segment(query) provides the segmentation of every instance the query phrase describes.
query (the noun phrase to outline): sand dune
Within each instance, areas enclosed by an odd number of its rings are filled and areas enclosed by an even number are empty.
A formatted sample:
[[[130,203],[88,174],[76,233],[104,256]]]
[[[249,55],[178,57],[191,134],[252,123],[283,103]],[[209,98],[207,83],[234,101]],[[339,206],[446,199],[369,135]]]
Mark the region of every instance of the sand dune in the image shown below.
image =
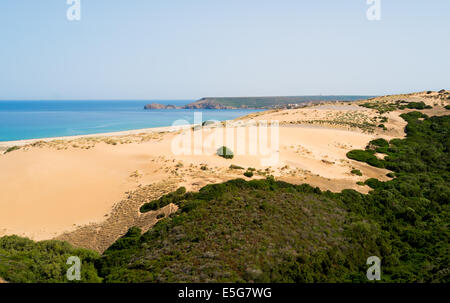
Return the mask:
[[[266,166],[261,164],[261,155],[244,154],[235,156],[232,160],[223,159],[214,153],[218,146],[213,144],[200,155],[174,155],[172,148],[173,139],[181,132],[169,132],[165,129],[116,134],[112,134],[107,137],[96,136],[27,141],[20,149],[0,156],[0,235],[17,234],[39,240],[57,237],[78,245],[102,251],[131,226],[137,225],[147,229],[157,222],[156,213],[142,217],[137,210],[150,197],[155,198],[180,186],[186,186],[188,190],[197,190],[208,183],[219,182],[238,177],[244,178],[242,170],[229,169],[230,164],[256,169],[255,178],[262,178],[270,173],[280,179],[295,183],[307,183],[335,191],[350,187],[363,192],[368,192],[367,186],[358,186],[355,182],[374,177],[386,180],[386,170],[374,168],[346,158],[346,153],[353,149],[364,148],[370,140],[381,136],[388,139],[403,135],[404,121],[398,118],[398,113],[390,113],[389,130],[384,132],[376,128],[373,132],[333,122],[337,119],[342,121],[355,119],[355,115],[363,120],[377,115],[374,111],[353,106],[340,108],[320,107],[259,113],[239,120],[247,123],[249,119],[262,120],[280,120],[279,133],[278,160],[274,165]],[[305,120],[329,120],[330,124],[316,123],[290,123]],[[247,135],[247,145],[257,144],[260,137]],[[364,176],[360,177],[349,173],[354,168],[361,170]],[[131,193],[140,193],[145,189],[146,195],[140,194],[138,198],[130,198]],[[207,140],[208,130],[202,138],[202,143]],[[245,133],[249,132],[248,126],[243,126]],[[173,208],[164,214],[169,215]]]

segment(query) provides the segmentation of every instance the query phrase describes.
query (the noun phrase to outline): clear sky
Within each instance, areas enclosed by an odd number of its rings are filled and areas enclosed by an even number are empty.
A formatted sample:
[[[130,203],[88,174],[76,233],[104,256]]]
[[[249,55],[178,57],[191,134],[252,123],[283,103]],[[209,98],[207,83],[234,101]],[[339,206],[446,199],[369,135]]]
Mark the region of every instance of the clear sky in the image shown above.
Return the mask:
[[[194,99],[207,96],[317,95],[322,94],[367,94],[374,95],[450,88],[450,0],[381,0],[381,21],[367,21],[367,0],[154,0],[81,0],[81,20],[71,22],[66,19],[67,0],[0,0],[0,99]]]

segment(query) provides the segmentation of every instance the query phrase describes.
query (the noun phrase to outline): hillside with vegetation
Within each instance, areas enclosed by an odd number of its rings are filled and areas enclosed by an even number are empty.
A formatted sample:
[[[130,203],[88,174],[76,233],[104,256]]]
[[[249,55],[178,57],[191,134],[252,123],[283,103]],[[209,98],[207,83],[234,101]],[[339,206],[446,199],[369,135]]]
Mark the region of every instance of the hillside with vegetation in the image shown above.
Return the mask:
[[[0,238],[0,276],[9,282],[64,281],[65,258],[69,254],[81,254],[83,261],[83,281],[124,282],[367,282],[365,275],[367,268],[366,261],[369,256],[377,256],[381,258],[382,282],[450,282],[448,268],[450,261],[449,247],[450,153],[450,116],[428,116],[415,111],[400,115],[408,122],[406,129],[407,138],[387,141],[383,139],[372,140],[364,150],[354,150],[348,153],[349,158],[391,170],[390,181],[382,182],[376,179],[369,179],[364,182],[373,189],[366,195],[353,190],[343,190],[339,194],[306,185],[295,185],[275,180],[271,177],[261,180],[246,181],[239,179],[219,184],[208,185],[195,193],[182,189],[143,205],[140,211],[147,212],[174,202],[179,208],[177,212],[161,220],[151,229],[143,234],[139,228],[132,228],[100,256],[82,250],[76,251],[69,245],[57,242],[34,242],[17,237]],[[385,154],[384,160],[376,157],[375,153]],[[33,259],[38,260],[39,267],[34,265]]]
[[[185,106],[185,108],[205,108],[206,105],[209,108],[250,108],[259,109],[282,108],[290,106],[293,107],[313,103],[337,101],[353,101],[367,99],[372,96],[358,96],[350,95],[352,96],[337,95],[335,96],[302,96],[258,97],[206,97]]]
[[[9,282],[22,283],[48,283],[67,282],[66,275],[67,270],[71,265],[65,264],[70,256],[78,256],[83,262],[81,277],[81,282],[93,283],[100,282],[94,263],[99,257],[98,253],[90,250],[79,248],[75,248],[66,242],[56,241],[45,241],[37,242],[24,238],[16,236],[5,236],[0,239],[0,279],[4,279]]]

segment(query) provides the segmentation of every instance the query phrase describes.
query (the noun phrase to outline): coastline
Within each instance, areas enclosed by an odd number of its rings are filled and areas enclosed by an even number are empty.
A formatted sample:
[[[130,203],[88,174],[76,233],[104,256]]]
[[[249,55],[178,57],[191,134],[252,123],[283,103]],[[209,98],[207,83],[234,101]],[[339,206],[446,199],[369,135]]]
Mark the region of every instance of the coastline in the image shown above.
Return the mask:
[[[168,132],[174,132],[196,126],[196,124],[186,124],[188,125],[173,126],[157,127],[151,128],[137,129],[122,131],[102,133],[89,134],[69,136],[51,137],[43,138],[27,139],[8,141],[0,141],[0,151],[8,148],[14,146],[22,146],[42,141],[43,142],[49,142],[57,140],[71,140],[83,138],[108,137],[113,137],[143,134],[161,133]]]
[[[357,184],[368,178],[376,178],[383,181],[390,179],[385,175],[390,171],[369,166],[347,158],[346,154],[351,150],[364,148],[371,140],[382,137],[388,140],[404,137],[405,121],[399,116],[404,110],[384,114],[386,130],[373,126],[370,132],[360,127],[381,116],[376,110],[346,105],[334,106],[324,105],[304,108],[255,112],[233,119],[224,120],[279,121],[279,137],[276,163],[268,166],[260,161],[269,155],[257,153],[236,154],[232,161],[216,156],[217,146],[209,146],[200,154],[173,153],[173,140],[179,130],[192,128],[200,123],[71,136],[57,137],[0,142],[0,150],[15,146],[21,146],[20,150],[0,154],[0,182],[3,188],[0,192],[0,236],[14,234],[35,240],[62,239],[79,246],[102,251],[110,245],[131,226],[141,226],[145,231],[158,221],[158,212],[139,216],[138,208],[144,203],[183,186],[188,191],[196,191],[207,185],[243,177],[244,170],[231,167],[251,168],[255,170],[253,178],[264,178],[271,174],[279,180],[295,184],[307,183],[336,193],[348,188],[367,194],[371,188]],[[243,121],[244,133],[246,145],[258,146],[260,134],[251,137],[247,124]],[[211,129],[206,129],[202,141],[208,145]],[[351,173],[355,169],[361,172],[361,176]],[[167,216],[173,209],[163,210]]]

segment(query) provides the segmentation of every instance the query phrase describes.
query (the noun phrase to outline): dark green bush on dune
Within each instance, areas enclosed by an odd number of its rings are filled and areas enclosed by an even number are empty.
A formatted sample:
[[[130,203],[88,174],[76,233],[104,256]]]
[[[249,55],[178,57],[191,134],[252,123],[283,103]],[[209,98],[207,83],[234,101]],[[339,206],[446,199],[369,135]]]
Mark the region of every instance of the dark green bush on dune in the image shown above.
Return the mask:
[[[352,171],[351,169],[351,173],[355,175],[362,176],[362,172],[361,171],[357,169],[353,169]]]
[[[245,176],[249,178],[253,177],[253,175],[254,175],[252,171],[247,171],[244,173],[244,177]]]
[[[410,102],[405,106],[409,109],[416,109],[420,110],[425,109],[431,109],[432,107],[428,105],[421,101],[422,102]]]
[[[233,151],[227,147],[225,146],[221,146],[217,151],[217,155],[218,155],[226,159],[233,159],[234,155]]]
[[[369,150],[353,150],[347,153],[347,157],[351,159],[363,162],[365,162],[371,165],[376,167],[383,168],[384,166],[384,162],[376,157],[375,154],[374,156],[375,152],[374,150],[367,149]]]
[[[151,211],[154,211],[164,207],[169,204],[182,198],[186,192],[186,188],[185,187],[181,187],[176,191],[165,195],[159,199],[146,203],[140,208],[140,212],[143,213]]]
[[[4,154],[17,150],[21,149],[20,148],[19,146],[12,146],[14,147],[9,147],[4,153]]]

